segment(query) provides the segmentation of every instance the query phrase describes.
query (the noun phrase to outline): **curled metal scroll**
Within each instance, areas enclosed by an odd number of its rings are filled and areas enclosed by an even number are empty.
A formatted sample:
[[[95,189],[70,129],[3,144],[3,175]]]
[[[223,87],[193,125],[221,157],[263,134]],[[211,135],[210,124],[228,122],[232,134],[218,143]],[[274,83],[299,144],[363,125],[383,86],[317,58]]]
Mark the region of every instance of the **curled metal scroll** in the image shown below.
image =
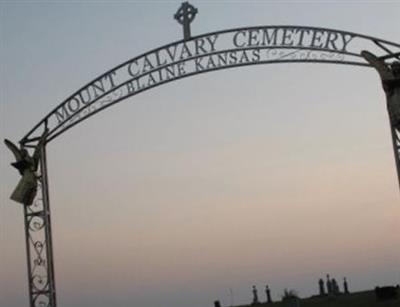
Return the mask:
[[[35,307],[51,307],[49,297],[43,294],[41,294],[34,298],[34,300],[33,303]]]

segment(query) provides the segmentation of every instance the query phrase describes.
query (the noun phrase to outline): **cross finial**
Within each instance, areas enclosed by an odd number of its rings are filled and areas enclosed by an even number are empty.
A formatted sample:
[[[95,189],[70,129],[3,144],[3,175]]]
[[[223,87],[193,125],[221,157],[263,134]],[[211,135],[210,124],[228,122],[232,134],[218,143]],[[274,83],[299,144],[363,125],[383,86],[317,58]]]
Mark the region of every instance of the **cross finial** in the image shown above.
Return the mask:
[[[196,15],[198,12],[197,8],[196,8],[188,2],[183,2],[179,9],[178,10],[175,14],[174,17],[183,27],[183,31],[184,39],[187,40],[191,38],[190,24],[194,19]]]

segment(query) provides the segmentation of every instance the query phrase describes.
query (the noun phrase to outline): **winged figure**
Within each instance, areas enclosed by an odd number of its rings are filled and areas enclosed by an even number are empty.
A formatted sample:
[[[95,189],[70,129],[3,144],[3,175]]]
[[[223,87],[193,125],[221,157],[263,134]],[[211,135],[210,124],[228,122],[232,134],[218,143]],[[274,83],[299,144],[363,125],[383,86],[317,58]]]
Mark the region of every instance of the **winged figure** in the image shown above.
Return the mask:
[[[390,64],[385,63],[384,60],[367,51],[362,51],[361,54],[368,62],[372,66],[376,69],[380,76],[382,81],[383,87],[385,91],[387,98],[387,105],[390,119],[396,129],[400,129],[400,62],[396,61]]]
[[[29,206],[32,204],[37,192],[38,182],[38,178],[36,172],[38,168],[40,156],[40,149],[45,139],[45,132],[40,139],[35,149],[34,153],[31,157],[27,150],[21,146],[20,148],[18,147],[10,141],[5,138],[4,142],[11,151],[15,157],[16,161],[10,164],[14,167],[20,172],[21,178],[19,181],[10,198],[15,201],[24,205]]]

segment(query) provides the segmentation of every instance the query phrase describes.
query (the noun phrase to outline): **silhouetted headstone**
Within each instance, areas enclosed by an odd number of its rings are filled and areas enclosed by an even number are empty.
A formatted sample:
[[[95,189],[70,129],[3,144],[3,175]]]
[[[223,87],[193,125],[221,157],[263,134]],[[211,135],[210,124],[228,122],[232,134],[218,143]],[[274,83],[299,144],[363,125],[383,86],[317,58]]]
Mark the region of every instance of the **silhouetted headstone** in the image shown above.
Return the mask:
[[[265,291],[266,293],[267,303],[272,303],[271,294],[270,290],[268,285],[266,285]]]
[[[319,294],[320,296],[324,296],[325,294],[325,289],[324,282],[322,278],[320,278],[319,281]]]
[[[348,285],[348,281],[347,283],[346,277],[344,277],[343,282],[343,289],[345,294],[349,294]]]
[[[328,294],[332,294],[333,290],[332,292],[332,282],[331,282],[329,274],[327,274],[326,276],[327,282],[326,280],[327,290]]]
[[[282,298],[282,307],[299,307],[300,305],[300,300],[296,291],[295,290],[291,290],[285,289]]]
[[[258,293],[256,288],[257,287],[253,285],[252,290],[253,295],[253,299],[252,304],[258,304],[259,302],[258,297]]]
[[[380,300],[386,300],[397,299],[398,297],[398,290],[396,287],[392,286],[388,286],[384,287],[376,287],[375,290],[375,294],[377,299]]]
[[[219,301],[217,300],[215,301],[214,302],[214,307],[221,307],[221,305]]]
[[[332,292],[334,295],[338,295],[340,292],[338,284],[335,278],[334,277],[331,281],[331,284]]]

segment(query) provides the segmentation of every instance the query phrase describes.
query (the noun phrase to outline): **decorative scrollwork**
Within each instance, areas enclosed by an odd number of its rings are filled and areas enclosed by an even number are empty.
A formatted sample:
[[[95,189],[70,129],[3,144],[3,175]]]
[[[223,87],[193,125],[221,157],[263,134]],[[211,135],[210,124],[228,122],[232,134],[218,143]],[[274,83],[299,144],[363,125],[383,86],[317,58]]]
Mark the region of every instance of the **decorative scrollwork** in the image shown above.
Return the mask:
[[[328,52],[320,52],[320,57],[322,60],[343,61],[345,60],[345,55],[340,53]]]
[[[124,92],[122,88],[118,88],[108,95],[104,97],[104,98],[97,102],[100,106],[102,106],[106,104],[108,104],[120,98],[124,95]]]
[[[52,253],[51,240],[49,240],[49,230],[50,222],[47,200],[48,190],[46,178],[45,150],[42,150],[40,158],[40,167],[37,173],[39,179],[38,190],[32,205],[25,207],[25,221],[28,234],[26,238],[29,258],[29,272],[30,302],[30,306],[39,307],[55,307],[54,280],[54,274],[52,270]]]
[[[39,241],[36,241],[34,244],[35,251],[36,251],[38,255],[42,255],[41,254],[43,250],[44,245],[43,242]]]
[[[37,307],[49,307],[50,305],[50,300],[48,296],[44,294],[39,294],[34,300],[34,306]]]
[[[312,61],[344,61],[345,55],[340,53],[330,52],[315,50],[309,50],[299,49],[291,50],[274,48],[276,49],[270,49],[266,50],[266,55],[267,59],[272,60],[291,60]]]
[[[32,207],[36,208],[34,209],[42,208],[43,204],[43,200],[42,197],[36,197],[31,206]]]
[[[58,128],[62,129],[86,117],[103,106],[113,102],[120,98],[124,96],[124,92],[122,88],[118,88],[113,91],[101,99],[85,107],[85,108],[71,116],[69,120],[67,121],[61,126]]]
[[[35,290],[40,291],[41,291],[45,290],[48,286],[48,279],[46,275],[41,275],[37,274],[32,277],[32,284]]]
[[[39,257],[35,259],[34,260],[33,262],[35,266],[40,266],[38,267],[44,266],[46,265],[46,261],[41,257]]]
[[[45,222],[42,216],[34,216],[30,219],[29,224],[29,226],[30,230],[35,232],[40,230],[45,226]]]

